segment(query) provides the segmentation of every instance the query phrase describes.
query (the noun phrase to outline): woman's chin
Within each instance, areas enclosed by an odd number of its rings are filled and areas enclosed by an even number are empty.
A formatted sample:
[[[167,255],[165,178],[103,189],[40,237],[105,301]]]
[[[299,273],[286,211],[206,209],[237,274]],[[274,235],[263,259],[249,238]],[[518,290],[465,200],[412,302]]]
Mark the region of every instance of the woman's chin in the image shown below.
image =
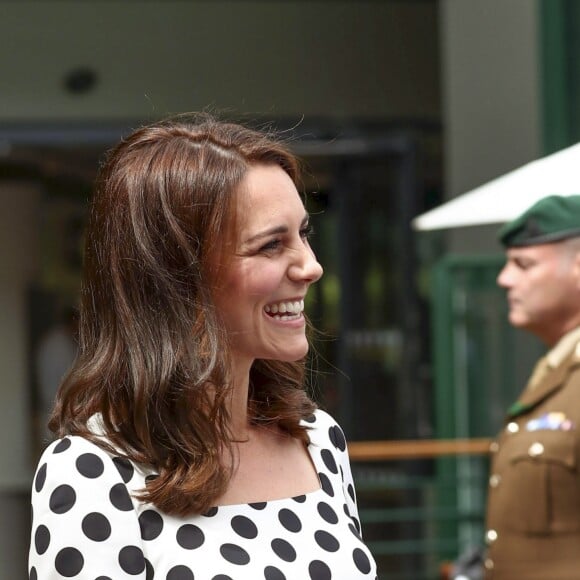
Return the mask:
[[[301,360],[308,354],[309,348],[308,343],[302,345],[298,345],[294,348],[288,348],[280,349],[277,354],[272,356],[270,360],[278,360],[284,362],[296,362]]]

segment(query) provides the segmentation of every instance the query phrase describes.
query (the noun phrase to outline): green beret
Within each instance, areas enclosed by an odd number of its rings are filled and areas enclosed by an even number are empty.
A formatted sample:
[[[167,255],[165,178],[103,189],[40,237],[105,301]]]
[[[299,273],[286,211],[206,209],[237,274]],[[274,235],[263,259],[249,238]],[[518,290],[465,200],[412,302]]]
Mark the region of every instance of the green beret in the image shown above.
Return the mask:
[[[505,247],[536,245],[555,242],[574,237],[580,237],[580,195],[563,196],[553,195],[541,199],[514,220],[504,225],[498,232],[498,238]]]

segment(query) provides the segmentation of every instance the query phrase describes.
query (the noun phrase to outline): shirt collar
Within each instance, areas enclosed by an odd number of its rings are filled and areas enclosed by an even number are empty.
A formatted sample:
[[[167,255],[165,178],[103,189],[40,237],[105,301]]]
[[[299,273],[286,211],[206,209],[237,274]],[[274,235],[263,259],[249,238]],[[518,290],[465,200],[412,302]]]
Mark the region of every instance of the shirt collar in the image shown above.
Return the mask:
[[[554,368],[560,365],[563,360],[572,352],[580,340],[580,327],[577,327],[564,335],[546,355],[549,367]]]

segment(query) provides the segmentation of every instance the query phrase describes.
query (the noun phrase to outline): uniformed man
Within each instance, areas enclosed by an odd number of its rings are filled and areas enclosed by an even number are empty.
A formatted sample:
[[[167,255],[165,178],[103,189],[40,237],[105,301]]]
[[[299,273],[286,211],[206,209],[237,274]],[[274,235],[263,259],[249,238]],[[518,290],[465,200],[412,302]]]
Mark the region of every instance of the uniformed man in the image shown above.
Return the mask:
[[[509,410],[505,427],[492,445],[486,529],[488,548],[485,562],[486,580],[580,580],[580,195],[574,196],[550,196],[539,201],[519,217],[502,228],[498,236],[506,249],[507,260],[496,281],[507,293],[510,323],[539,337],[548,346],[548,352],[537,364],[522,394]]]

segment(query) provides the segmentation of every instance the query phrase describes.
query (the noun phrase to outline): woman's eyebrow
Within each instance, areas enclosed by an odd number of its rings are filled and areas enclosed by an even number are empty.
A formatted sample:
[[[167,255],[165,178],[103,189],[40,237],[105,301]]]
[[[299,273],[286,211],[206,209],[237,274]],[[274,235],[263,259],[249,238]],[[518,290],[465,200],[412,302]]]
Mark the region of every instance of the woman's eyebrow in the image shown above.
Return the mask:
[[[280,235],[288,233],[289,230],[287,226],[282,225],[269,228],[252,236],[244,241],[244,244],[250,244],[261,239],[266,238],[273,235]],[[300,227],[302,228],[307,225],[310,217],[309,214],[305,214]]]
[[[247,244],[252,243],[261,239],[274,235],[287,234],[288,230],[287,226],[277,226],[270,228],[250,237],[243,242]]]

